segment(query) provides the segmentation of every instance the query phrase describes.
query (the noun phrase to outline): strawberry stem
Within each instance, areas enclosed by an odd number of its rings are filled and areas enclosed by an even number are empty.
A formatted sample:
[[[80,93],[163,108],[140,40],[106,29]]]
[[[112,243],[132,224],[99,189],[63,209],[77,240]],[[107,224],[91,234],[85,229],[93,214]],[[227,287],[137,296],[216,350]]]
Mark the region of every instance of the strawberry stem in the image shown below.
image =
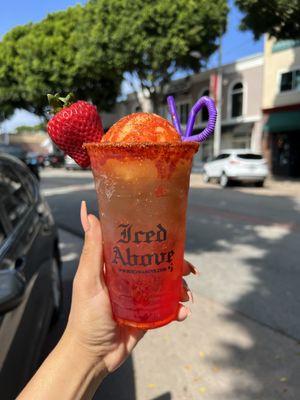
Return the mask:
[[[73,93],[69,93],[66,97],[61,97],[59,93],[54,94],[56,95],[48,94],[47,95],[48,101],[50,106],[52,109],[54,114],[58,113],[61,110],[66,107],[68,107],[75,102],[75,97]]]

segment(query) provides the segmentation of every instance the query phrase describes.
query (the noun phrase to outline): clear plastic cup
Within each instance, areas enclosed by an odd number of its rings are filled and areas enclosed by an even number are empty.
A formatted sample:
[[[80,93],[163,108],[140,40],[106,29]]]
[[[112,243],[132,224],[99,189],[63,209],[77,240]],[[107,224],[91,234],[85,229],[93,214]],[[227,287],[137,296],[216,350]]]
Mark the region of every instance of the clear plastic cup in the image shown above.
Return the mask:
[[[162,326],[176,319],[180,300],[185,239],[186,212],[192,159],[199,145],[193,141],[184,143],[147,143],[143,144],[117,143],[89,143],[85,145],[90,157],[99,206],[99,211],[103,232],[105,267],[105,275],[114,316],[118,323],[146,329]]]

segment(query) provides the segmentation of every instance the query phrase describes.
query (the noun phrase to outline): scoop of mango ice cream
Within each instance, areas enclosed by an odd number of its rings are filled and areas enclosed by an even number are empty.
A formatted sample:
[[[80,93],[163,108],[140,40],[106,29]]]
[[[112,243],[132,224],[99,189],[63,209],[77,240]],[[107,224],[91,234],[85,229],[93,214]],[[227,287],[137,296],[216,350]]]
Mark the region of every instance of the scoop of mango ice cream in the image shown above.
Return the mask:
[[[102,138],[102,142],[116,143],[120,142],[125,143],[159,143],[168,142],[172,143],[177,142],[181,142],[181,137],[172,125],[165,119],[155,114],[140,112],[142,113],[134,113],[124,117],[114,124]]]

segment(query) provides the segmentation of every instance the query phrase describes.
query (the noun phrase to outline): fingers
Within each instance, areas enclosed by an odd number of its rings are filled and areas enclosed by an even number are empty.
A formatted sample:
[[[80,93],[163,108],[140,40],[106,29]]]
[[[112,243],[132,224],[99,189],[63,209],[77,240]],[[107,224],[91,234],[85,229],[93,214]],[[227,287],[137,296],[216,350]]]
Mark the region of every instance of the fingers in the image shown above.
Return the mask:
[[[131,327],[126,327],[128,332],[128,337],[127,348],[130,353],[136,345],[142,338],[146,333],[148,331]]]
[[[90,223],[88,219],[87,209],[86,202],[84,201],[81,202],[80,216],[82,227],[85,233],[86,232],[90,229]]]
[[[184,302],[191,301],[193,304],[194,302],[194,300],[193,295],[191,291],[188,286],[187,282],[183,279],[182,280],[181,297],[180,301]]]
[[[183,276],[186,276],[190,274],[191,273],[195,275],[200,275],[200,274],[196,267],[193,266],[189,261],[185,260],[184,259],[183,266]]]
[[[187,282],[183,279],[182,280],[181,297],[181,301],[184,302],[190,301],[194,304],[194,300],[193,295],[191,291],[188,286]],[[187,307],[181,304],[180,303],[178,311],[177,320],[178,321],[180,322],[185,320],[190,314],[191,316],[191,310]],[[184,260],[183,271],[183,275],[187,275],[191,273],[196,274],[194,275],[199,275],[199,273],[197,269],[191,264],[188,261]]]
[[[80,213],[82,226],[85,234],[84,244],[76,276],[80,281],[88,290],[99,289],[99,285],[104,286],[103,267],[102,235],[100,221],[93,215],[88,215],[87,212],[86,204],[83,200]]]
[[[194,302],[194,300],[193,295],[187,284],[185,280],[183,278],[182,283],[181,293],[181,297],[180,301],[184,302],[191,301],[193,304]]]
[[[187,307],[184,306],[181,304],[180,303],[177,317],[177,321],[181,322],[185,320],[187,317],[191,315],[191,310]]]

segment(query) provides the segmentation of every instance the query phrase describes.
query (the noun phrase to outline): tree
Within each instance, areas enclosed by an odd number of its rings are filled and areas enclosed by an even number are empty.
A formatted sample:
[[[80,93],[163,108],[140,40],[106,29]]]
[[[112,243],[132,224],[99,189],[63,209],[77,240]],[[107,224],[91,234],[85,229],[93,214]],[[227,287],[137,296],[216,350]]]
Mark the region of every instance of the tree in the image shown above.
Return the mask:
[[[23,125],[19,126],[15,129],[16,133],[19,134],[24,132],[27,133],[31,133],[33,134],[38,133],[41,131],[45,131],[46,129],[45,123],[42,122],[34,126]]]
[[[208,0],[91,0],[86,6],[86,11],[83,17],[84,21],[81,26],[87,33],[82,33],[81,39],[86,43],[86,47],[80,46],[84,53],[95,54],[101,47],[107,49],[109,57],[108,62],[113,62],[117,69],[124,71],[131,82],[133,87],[137,85],[137,90],[146,94],[151,99],[155,111],[159,99],[175,73],[181,70],[197,72],[204,65],[209,57],[217,48],[216,39],[225,31],[228,8],[226,0],[217,0],[213,2]],[[194,51],[201,52],[201,62],[190,54]]]
[[[84,11],[84,7],[78,5],[61,12],[50,14],[41,22],[18,27],[9,32],[0,43],[0,107],[9,106],[13,108],[22,108],[41,116],[47,116],[47,101],[46,94],[58,92],[65,94],[72,91],[77,98],[82,98],[93,101],[97,105],[107,110],[113,105],[118,94],[122,78],[122,73],[116,73],[112,65],[105,63],[106,58],[105,51],[98,52],[97,57],[84,58],[79,50],[79,45],[77,29],[80,25]],[[82,47],[86,44],[81,42]],[[101,39],[98,44],[101,46]]]
[[[9,32],[0,43],[0,122],[1,122],[13,114],[15,108],[21,107],[23,106],[20,94],[19,86],[15,76],[15,60],[17,56],[16,43],[29,32],[31,24],[18,27]]]
[[[7,103],[1,104],[1,100],[0,102],[0,123],[7,119],[11,116],[13,115],[14,111],[15,108]]]
[[[243,31],[248,29],[252,30],[256,39],[265,33],[267,33],[277,39],[300,39],[300,0],[236,0],[235,3],[245,15],[242,20],[240,26]]]
[[[0,43],[0,107],[9,111],[14,108],[24,108],[38,115],[46,116],[46,94],[58,92],[65,94],[70,91],[74,92],[76,97],[90,100],[106,111],[115,103],[123,77],[127,76],[138,91],[149,97],[155,109],[168,84],[175,73],[181,70],[190,71],[198,71],[217,47],[216,40],[225,29],[228,9],[226,0],[148,0],[91,0],[84,6],[76,6],[63,11],[51,14],[41,22],[18,27],[7,34]],[[194,51],[201,52],[201,62],[190,54]]]

